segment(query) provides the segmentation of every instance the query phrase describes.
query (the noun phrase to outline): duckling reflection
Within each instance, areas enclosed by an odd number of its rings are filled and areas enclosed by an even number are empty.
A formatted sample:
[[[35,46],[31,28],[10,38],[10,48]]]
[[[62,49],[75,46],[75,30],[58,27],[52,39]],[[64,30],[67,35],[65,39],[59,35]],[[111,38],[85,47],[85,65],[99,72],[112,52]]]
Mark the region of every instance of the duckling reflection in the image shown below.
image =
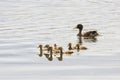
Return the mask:
[[[64,60],[63,59],[63,48],[61,47],[59,47],[60,52],[60,56],[56,58],[60,61]]]
[[[99,35],[97,32],[98,31],[92,30],[94,31],[89,31],[82,34],[83,26],[82,24],[79,24],[74,28],[79,29],[79,34],[78,32],[77,36],[82,37],[93,38]]]
[[[78,37],[78,43],[81,44],[82,44],[82,37]]]
[[[40,48],[41,51],[48,51],[49,45],[47,43],[43,48],[43,44],[42,46],[41,44],[37,47]]]
[[[49,47],[48,51],[50,51],[50,54],[44,54],[46,58],[50,61],[54,60],[53,59],[53,58],[52,54],[53,56],[52,47]]]
[[[40,51],[39,57],[40,56],[41,58],[43,54],[42,45],[39,45]]]

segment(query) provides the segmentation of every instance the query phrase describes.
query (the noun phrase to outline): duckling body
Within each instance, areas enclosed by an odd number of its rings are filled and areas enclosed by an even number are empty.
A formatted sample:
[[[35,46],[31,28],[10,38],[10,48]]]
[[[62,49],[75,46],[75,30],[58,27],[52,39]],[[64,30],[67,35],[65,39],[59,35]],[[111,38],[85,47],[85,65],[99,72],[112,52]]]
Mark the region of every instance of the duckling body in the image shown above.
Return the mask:
[[[99,35],[97,32],[98,31],[93,30],[93,31],[84,32],[82,35],[83,25],[82,24],[78,24],[76,28],[77,29],[79,29],[79,34],[78,32],[77,36],[82,37],[93,38]]]
[[[80,50],[87,50],[88,48],[84,46],[80,46]]]

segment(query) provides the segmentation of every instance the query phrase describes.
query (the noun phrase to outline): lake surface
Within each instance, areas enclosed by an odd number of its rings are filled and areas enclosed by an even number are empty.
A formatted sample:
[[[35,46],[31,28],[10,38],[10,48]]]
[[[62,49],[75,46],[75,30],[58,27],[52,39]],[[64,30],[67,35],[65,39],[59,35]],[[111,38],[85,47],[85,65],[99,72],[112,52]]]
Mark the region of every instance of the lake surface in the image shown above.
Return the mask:
[[[63,80],[67,79],[72,80],[120,80],[120,0],[0,0],[0,80],[57,80]],[[70,42],[74,44],[78,43],[78,39],[76,35],[79,31],[72,29],[79,23],[84,24],[84,31],[91,30],[97,30],[100,34],[95,42],[82,39],[82,44],[88,48],[88,50],[78,52],[76,51],[71,55],[63,55],[63,60],[58,62],[57,57],[53,56],[53,61],[48,61],[45,56],[39,57],[39,49],[37,48],[39,44],[44,44],[42,45],[48,44],[52,45],[55,43],[66,48],[68,43]]]

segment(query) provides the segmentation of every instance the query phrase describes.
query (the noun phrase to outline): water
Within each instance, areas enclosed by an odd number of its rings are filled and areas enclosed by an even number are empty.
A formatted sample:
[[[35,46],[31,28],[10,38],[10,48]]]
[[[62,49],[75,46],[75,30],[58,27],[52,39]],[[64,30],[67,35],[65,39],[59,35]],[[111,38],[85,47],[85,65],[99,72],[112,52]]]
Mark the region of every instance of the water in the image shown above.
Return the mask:
[[[0,0],[0,57],[0,80],[39,80],[39,79],[46,80],[52,79],[53,80],[57,80],[55,79],[62,80],[66,79],[73,80],[115,80],[120,80],[120,48],[119,50],[120,44],[120,30],[119,26],[120,24],[120,4],[119,0],[62,0]],[[100,34],[96,42],[88,42],[83,39],[83,45],[87,46],[88,50],[84,51],[76,52],[70,56],[66,55],[63,56],[63,61],[58,61],[54,55],[53,57],[53,61],[48,61],[45,56],[41,57],[38,56],[40,50],[36,47],[40,44],[44,44],[42,45],[48,44],[52,45],[55,43],[62,46],[66,48],[68,43],[71,42],[75,45],[78,41],[76,35],[78,31],[73,29],[78,23],[82,23],[84,26],[84,31],[93,29],[98,31]]]

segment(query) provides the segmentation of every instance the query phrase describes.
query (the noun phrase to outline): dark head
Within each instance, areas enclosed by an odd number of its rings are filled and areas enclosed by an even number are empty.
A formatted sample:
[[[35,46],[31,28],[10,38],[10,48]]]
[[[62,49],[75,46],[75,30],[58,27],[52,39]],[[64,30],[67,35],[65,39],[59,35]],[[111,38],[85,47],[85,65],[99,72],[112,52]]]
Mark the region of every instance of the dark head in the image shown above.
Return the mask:
[[[83,27],[83,25],[81,24],[79,24],[75,27],[78,29],[82,31]]]
[[[39,45],[38,48],[42,48],[42,45]]]
[[[43,47],[45,48],[49,48],[49,45],[47,44]]]

